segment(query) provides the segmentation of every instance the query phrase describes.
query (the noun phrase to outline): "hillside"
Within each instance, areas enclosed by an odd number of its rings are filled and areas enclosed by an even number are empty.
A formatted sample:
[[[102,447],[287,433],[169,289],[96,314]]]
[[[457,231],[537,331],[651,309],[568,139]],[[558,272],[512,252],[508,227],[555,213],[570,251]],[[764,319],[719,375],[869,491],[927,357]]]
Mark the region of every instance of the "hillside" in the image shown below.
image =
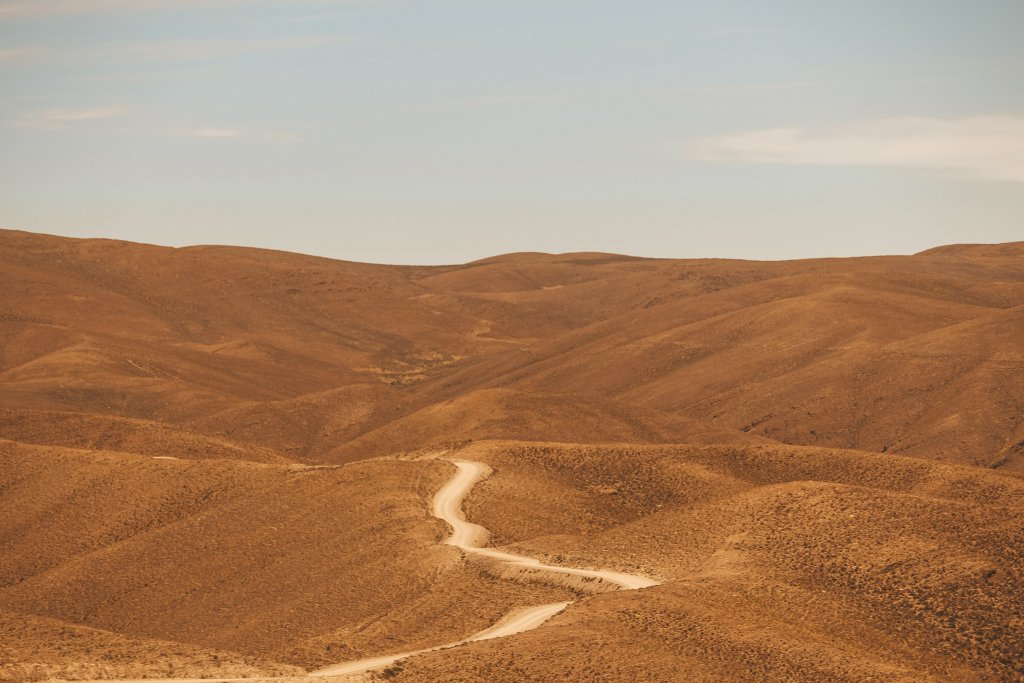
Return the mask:
[[[435,681],[688,680],[1024,680],[1024,556],[1024,244],[943,246],[914,255],[777,262],[647,259],[605,254],[510,254],[452,267],[383,266],[237,247],[170,248],[0,230],[0,680],[301,675],[320,666],[464,640],[521,607],[575,601],[539,629],[404,659],[387,672],[399,681]],[[662,584],[621,592],[509,568],[443,544],[447,526],[430,513],[430,500],[453,474],[443,456],[478,461],[493,470],[464,503],[465,517],[490,531],[489,543],[555,564],[642,573]]]
[[[498,474],[480,486],[467,508],[468,516],[493,531],[495,543],[557,562],[567,556],[584,565],[638,569],[664,580],[663,585],[633,594],[611,593],[593,596],[540,629],[511,640],[474,644],[457,653],[425,655],[406,664],[408,680],[485,681],[507,665],[510,680],[605,680],[663,681],[684,670],[688,680],[1009,680],[1019,676],[1024,640],[1018,607],[1024,602],[1024,482],[978,469],[849,451],[787,446],[586,446],[489,441],[464,450],[460,456],[489,463]],[[556,662],[549,657],[553,641],[561,652]]]

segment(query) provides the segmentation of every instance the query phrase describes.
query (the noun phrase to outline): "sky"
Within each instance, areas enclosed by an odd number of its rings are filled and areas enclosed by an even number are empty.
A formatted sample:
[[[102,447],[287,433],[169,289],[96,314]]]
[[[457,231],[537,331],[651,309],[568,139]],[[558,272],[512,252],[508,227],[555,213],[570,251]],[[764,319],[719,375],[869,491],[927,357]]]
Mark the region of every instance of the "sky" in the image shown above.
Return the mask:
[[[255,246],[379,263],[456,263],[516,251],[602,251],[655,257],[776,259],[916,252],[943,243],[1024,241],[1024,3],[1019,0],[407,0],[0,0],[0,226],[77,237],[105,237],[176,246],[212,243]]]

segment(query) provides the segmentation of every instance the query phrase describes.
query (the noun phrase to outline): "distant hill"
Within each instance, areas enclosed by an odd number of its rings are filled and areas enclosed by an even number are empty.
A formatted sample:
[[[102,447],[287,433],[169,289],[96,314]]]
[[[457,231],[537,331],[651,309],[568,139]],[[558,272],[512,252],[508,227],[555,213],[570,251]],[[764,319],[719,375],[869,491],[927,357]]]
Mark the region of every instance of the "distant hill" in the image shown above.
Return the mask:
[[[603,254],[512,254],[460,266],[408,267],[359,264],[281,252],[225,247],[162,248],[107,240],[82,240],[0,231],[0,403],[4,428],[17,437],[40,411],[85,414],[94,422],[107,418],[107,440],[147,419],[185,433],[229,441],[239,457],[267,460],[267,447],[292,460],[337,462],[374,456],[411,443],[391,437],[417,415],[458,410],[469,422],[445,420],[445,433],[417,434],[419,439],[449,441],[472,438],[559,439],[569,428],[593,441],[689,442],[695,430],[754,435],[785,443],[863,449],[1020,471],[1024,462],[1024,350],[1024,243],[941,247],[914,256],[769,262],[643,259]],[[507,414],[493,407],[497,391],[543,396],[534,407],[524,398]],[[628,417],[581,426],[572,415],[610,412]],[[549,415],[553,401],[576,408]],[[55,423],[52,444],[66,443]],[[48,442],[36,426],[31,442]]]

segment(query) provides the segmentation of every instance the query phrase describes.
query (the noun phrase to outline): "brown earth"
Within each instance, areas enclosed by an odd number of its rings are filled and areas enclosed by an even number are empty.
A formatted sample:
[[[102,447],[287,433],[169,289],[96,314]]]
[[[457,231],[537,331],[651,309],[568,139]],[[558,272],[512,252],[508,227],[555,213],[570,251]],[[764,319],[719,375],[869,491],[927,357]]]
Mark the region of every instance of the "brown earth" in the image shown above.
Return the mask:
[[[514,254],[458,266],[408,267],[357,264],[295,254],[229,247],[167,248],[0,230],[0,678],[281,675],[352,659],[452,642],[483,629],[511,608],[584,597],[539,630],[414,657],[388,670],[397,680],[1021,680],[1024,649],[1024,244],[946,246],[911,256],[773,262],[654,260],[602,254]],[[487,463],[496,471],[467,500],[466,517],[492,531],[492,542],[550,562],[648,573],[664,582],[653,589],[591,595],[559,580],[521,579],[439,544],[447,530],[429,514],[429,500],[451,474],[451,465],[423,457],[442,450]]]
[[[0,678],[7,680],[32,681],[55,677],[71,680],[80,679],[121,677],[154,678],[196,675],[243,677],[265,674],[294,675],[304,673],[301,668],[241,656],[236,653],[206,649],[181,643],[134,637],[24,614],[0,612]]]
[[[790,446],[588,446],[502,442],[475,444],[460,455],[490,464],[497,474],[477,487],[466,514],[493,532],[493,542],[509,544],[523,554],[586,566],[608,566],[658,577],[665,584],[641,592],[591,596],[541,630],[521,635],[516,641],[473,644],[454,654],[423,656],[404,665],[409,680],[488,680],[499,662],[515,661],[516,680],[672,680],[674,672],[687,671],[687,680],[1008,680],[1021,675],[1021,654],[1024,650],[1024,481],[985,470],[861,452]],[[543,657],[553,637],[561,642],[557,663]],[[631,650],[651,659],[633,660]]]

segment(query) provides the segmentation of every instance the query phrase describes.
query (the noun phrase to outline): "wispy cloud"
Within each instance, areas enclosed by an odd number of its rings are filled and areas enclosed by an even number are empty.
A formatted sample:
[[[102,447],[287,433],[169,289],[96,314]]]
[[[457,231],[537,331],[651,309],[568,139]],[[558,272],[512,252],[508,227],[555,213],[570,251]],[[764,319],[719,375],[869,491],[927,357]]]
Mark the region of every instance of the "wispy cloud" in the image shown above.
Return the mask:
[[[183,138],[216,140],[221,139],[236,139],[240,138],[287,142],[299,142],[303,139],[295,133],[279,130],[256,130],[244,128],[212,127],[203,127],[199,128],[175,128],[149,129],[154,133],[165,136]]]
[[[84,124],[118,118],[125,115],[125,110],[119,107],[109,106],[102,107],[80,108],[73,109],[61,108],[50,109],[23,114],[12,122],[16,126],[25,127],[48,128],[61,128],[78,124]]]
[[[52,129],[84,128],[103,122],[110,122],[102,129],[107,132],[140,136],[201,139],[211,140],[243,138],[257,140],[293,143],[302,141],[302,137],[294,132],[282,129],[265,129],[252,126],[200,126],[192,127],[156,125],[139,121],[139,113],[129,111],[120,107],[108,106],[85,108],[55,108],[27,113],[7,121],[7,125],[23,128]]]
[[[246,0],[0,0],[0,20],[44,17],[53,16],[118,12],[144,12],[219,7],[229,5],[242,5]]]
[[[694,139],[683,146],[683,156],[690,160],[762,164],[826,165],[895,167],[911,169],[953,171],[983,178],[1024,182],[1024,116],[976,116],[956,119],[918,118],[885,119],[838,126],[767,129]]]
[[[169,11],[210,10],[233,6],[250,8],[255,5],[275,6],[289,6],[293,8],[331,6],[333,0],[0,0],[0,21],[66,16],[70,15],[125,13],[139,13]]]
[[[260,40],[215,39],[211,40],[181,40],[127,43],[116,43],[94,46],[75,53],[67,53],[63,56],[87,60],[121,62],[186,62],[222,59],[241,55],[265,52],[294,50],[339,43],[343,38],[336,36],[300,36],[291,38]]]
[[[81,109],[74,110],[62,109],[57,109],[40,112],[35,115],[39,120],[57,123],[76,122],[103,119],[108,119],[117,117],[123,115],[123,110],[112,107],[105,108]]]
[[[31,50],[24,48],[7,48],[3,49],[0,49],[0,64],[17,61],[29,56],[32,52]]]
[[[69,14],[90,13],[132,8],[137,7],[150,8],[154,6],[173,6],[172,2],[153,2],[145,0],[134,2],[127,0],[33,0],[29,1],[9,0],[0,0],[0,20],[51,16]]]
[[[138,42],[112,42],[72,48],[45,49],[40,47],[0,49],[0,67],[14,67],[23,63],[34,65],[59,65],[69,63],[146,64],[203,62],[269,52],[279,52],[307,49],[344,42],[343,36],[315,35],[273,39],[236,39],[170,40]]]

